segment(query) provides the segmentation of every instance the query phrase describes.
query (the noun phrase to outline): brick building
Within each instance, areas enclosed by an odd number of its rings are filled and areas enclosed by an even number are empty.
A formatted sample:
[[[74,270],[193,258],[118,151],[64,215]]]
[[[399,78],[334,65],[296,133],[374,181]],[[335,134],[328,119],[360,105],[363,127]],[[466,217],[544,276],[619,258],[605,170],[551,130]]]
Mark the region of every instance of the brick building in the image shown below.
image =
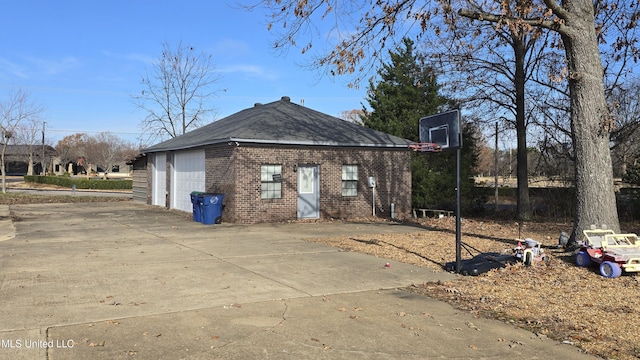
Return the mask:
[[[147,182],[147,204],[192,212],[190,193],[196,191],[225,194],[222,221],[237,223],[272,222],[297,219],[360,218],[372,216],[375,208],[376,216],[390,217],[393,203],[394,218],[405,218],[411,214],[411,177],[409,141],[330,116],[290,102],[289,97],[267,104],[258,104],[203,127],[145,149]]]

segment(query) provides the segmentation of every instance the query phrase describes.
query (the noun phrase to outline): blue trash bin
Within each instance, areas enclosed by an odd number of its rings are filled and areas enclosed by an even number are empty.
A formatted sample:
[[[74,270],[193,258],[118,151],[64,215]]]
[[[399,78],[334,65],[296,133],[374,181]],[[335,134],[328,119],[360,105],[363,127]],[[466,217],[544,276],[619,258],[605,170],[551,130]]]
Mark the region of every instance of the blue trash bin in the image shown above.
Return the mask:
[[[222,205],[224,194],[204,193],[202,196],[202,224],[221,224]]]
[[[202,192],[195,191],[190,194],[193,207],[193,221],[198,222],[202,222],[202,198],[203,192]]]

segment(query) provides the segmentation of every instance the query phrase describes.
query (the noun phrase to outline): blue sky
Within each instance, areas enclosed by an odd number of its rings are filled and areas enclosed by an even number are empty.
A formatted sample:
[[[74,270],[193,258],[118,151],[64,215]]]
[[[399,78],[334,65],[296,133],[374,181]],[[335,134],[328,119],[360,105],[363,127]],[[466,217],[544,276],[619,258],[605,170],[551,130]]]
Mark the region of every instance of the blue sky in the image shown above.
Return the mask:
[[[217,72],[222,76],[219,87],[227,89],[214,100],[219,119],[251,106],[256,102],[267,103],[288,95],[292,101],[337,117],[344,110],[359,109],[364,101],[365,89],[354,90],[346,86],[349,79],[324,77],[319,70],[310,70],[301,66],[311,60],[294,49],[283,55],[275,54],[271,47],[275,35],[267,31],[265,14],[258,11],[249,12],[240,8],[232,1],[153,1],[149,0],[71,1],[47,1],[24,0],[5,2],[0,17],[0,98],[5,98],[10,89],[25,89],[36,102],[44,107],[43,118],[47,123],[47,139],[55,145],[60,138],[73,133],[109,131],[134,142],[140,131],[139,124],[145,115],[132,104],[130,94],[142,90],[139,80],[145,69],[150,69],[150,61],[159,58],[163,43],[176,44],[180,41],[212,55]],[[314,45],[323,41],[320,37]]]

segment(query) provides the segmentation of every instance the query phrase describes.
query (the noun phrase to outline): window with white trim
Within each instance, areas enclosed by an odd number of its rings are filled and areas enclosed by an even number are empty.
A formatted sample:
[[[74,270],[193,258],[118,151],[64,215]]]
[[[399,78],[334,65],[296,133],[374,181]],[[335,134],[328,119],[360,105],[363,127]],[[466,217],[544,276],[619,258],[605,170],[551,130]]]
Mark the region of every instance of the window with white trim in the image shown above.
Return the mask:
[[[342,196],[348,197],[352,197],[357,196],[358,178],[358,165],[342,165]]]
[[[282,165],[261,165],[261,199],[278,199],[282,197]]]

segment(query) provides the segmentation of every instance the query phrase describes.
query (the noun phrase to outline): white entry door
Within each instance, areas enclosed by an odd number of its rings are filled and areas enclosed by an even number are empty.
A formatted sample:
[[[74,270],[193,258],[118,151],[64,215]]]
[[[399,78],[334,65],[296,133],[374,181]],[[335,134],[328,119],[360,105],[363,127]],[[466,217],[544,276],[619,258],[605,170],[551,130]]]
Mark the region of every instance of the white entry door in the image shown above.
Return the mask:
[[[166,206],[166,153],[160,153],[154,155],[152,166],[153,166],[152,173],[152,205],[162,206],[162,207]]]
[[[319,193],[319,169],[318,165],[300,165],[298,168],[298,195],[297,218],[320,218]]]

